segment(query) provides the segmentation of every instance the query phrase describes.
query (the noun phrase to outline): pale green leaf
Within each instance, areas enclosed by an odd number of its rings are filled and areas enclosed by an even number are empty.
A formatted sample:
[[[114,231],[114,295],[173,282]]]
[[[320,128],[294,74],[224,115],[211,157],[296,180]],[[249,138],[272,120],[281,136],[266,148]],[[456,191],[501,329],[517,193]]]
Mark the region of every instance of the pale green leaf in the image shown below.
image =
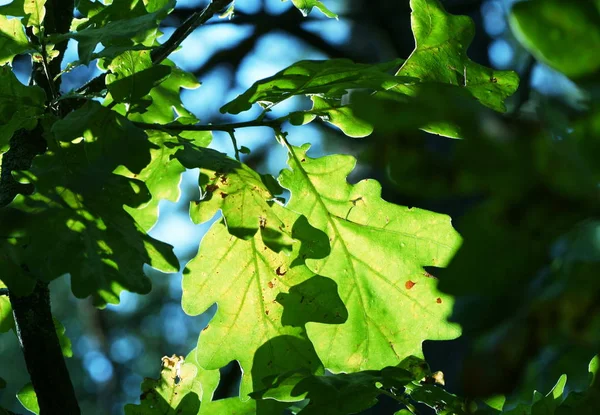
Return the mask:
[[[14,0],[10,3],[2,6],[0,6],[0,15],[5,15],[18,17],[22,17],[21,22],[26,26],[30,26],[39,27],[45,16],[45,6],[46,0]]]
[[[166,65],[153,65],[150,56],[150,51],[146,50],[140,51],[127,51],[113,59],[111,63],[108,67],[111,72],[106,75],[106,85],[113,99],[118,102],[122,102],[133,103],[148,94],[152,88],[162,82],[171,73],[171,67]]]
[[[307,331],[325,367],[335,373],[375,369],[396,364],[408,355],[422,356],[421,345],[424,340],[454,339],[460,332],[457,326],[446,321],[452,309],[453,300],[437,290],[436,280],[423,270],[423,266],[445,266],[460,244],[460,237],[452,227],[449,217],[415,208],[410,208],[394,205],[381,199],[381,187],[375,180],[364,180],[353,186],[346,183],[346,177],[355,166],[354,157],[338,155],[315,159],[306,156],[309,145],[300,148],[288,146],[289,154],[288,163],[291,169],[282,171],[279,182],[292,193],[288,208],[305,215],[312,226],[325,231],[329,238],[331,249],[330,255],[324,258],[307,259],[306,264],[316,274],[331,278],[337,283],[340,296],[349,311],[348,321],[340,325],[307,324]]]
[[[197,415],[200,407],[200,397],[202,393],[200,385],[196,382],[197,370],[196,365],[186,362],[181,358],[175,355],[170,358],[164,356],[162,368],[159,379],[144,379],[141,388],[141,401],[139,405],[125,405],[125,415]]]
[[[66,329],[60,321],[53,317],[53,320],[56,332],[62,352],[63,356],[64,356],[69,358],[73,356],[72,345],[71,340],[67,337],[66,333]]]
[[[336,126],[341,129],[344,134],[350,137],[359,138],[369,136],[373,131],[373,126],[369,123],[355,116],[354,111],[352,106],[345,106],[336,100],[332,99],[325,99],[315,95],[310,98],[313,102],[313,108],[308,111],[290,114],[290,122],[294,125],[304,125],[312,121],[317,117],[324,121]]]
[[[24,128],[30,130],[36,126],[39,117],[43,114],[45,105],[44,103],[46,98],[44,91],[39,86],[26,86],[20,83],[8,65],[0,67],[0,153],[5,151],[11,138],[15,131]]]
[[[270,77],[257,82],[248,90],[221,108],[221,112],[236,114],[250,109],[253,104],[258,102],[265,106],[270,107],[288,98],[298,95],[312,95],[317,94],[331,98],[340,98],[347,93],[349,89],[362,88],[377,90],[388,89],[401,82],[407,81],[407,79],[390,75],[387,71],[396,68],[402,63],[401,58],[378,65],[358,64],[346,59],[333,59],[324,61],[300,61]]]
[[[535,0],[536,1],[518,2],[512,7],[509,20],[513,32],[521,43],[536,59],[573,78],[591,74],[600,69],[600,55],[595,51],[600,50],[600,9],[590,1]]]
[[[32,413],[38,415],[40,414],[40,410],[36,394],[32,384],[28,383],[22,388],[21,388],[17,394],[18,401],[23,405],[23,407]]]
[[[454,16],[447,13],[438,0],[411,0],[411,23],[416,45],[412,53],[396,74],[400,76],[418,78],[418,82],[414,86],[409,84],[400,84],[393,88],[393,91],[409,95],[415,95],[415,86],[419,83],[440,83],[461,86],[483,105],[503,113],[506,109],[504,103],[505,99],[516,91],[518,84],[518,75],[511,71],[497,71],[478,64],[468,58],[467,50],[474,36],[474,25],[471,19],[465,16]],[[435,132],[437,126],[433,125],[427,129]]]
[[[329,18],[338,18],[337,14],[336,14],[331,11],[319,0],[292,0],[293,5],[306,17],[315,7],[319,10],[326,16]]]
[[[232,235],[242,239],[249,240],[260,230],[262,241],[271,249],[277,252],[282,251],[290,252],[293,241],[289,235],[290,230],[284,231],[285,225],[272,208],[275,196],[268,187],[264,178],[247,166],[214,150],[187,145],[184,150],[180,151],[175,155],[186,168],[201,168],[199,182],[203,195],[202,200],[191,203],[190,216],[195,223],[202,223],[210,220],[219,209],[222,211],[229,231]]]
[[[278,205],[272,205],[276,215],[283,221],[286,232],[292,231],[292,237],[299,240],[294,246],[293,254],[275,253],[264,244],[258,232],[250,241],[232,237],[223,221],[216,222],[203,238],[198,254],[188,265],[184,271],[182,305],[185,312],[191,315],[201,314],[214,303],[218,304],[218,311],[207,328],[201,334],[196,355],[199,364],[208,370],[220,368],[234,359],[239,362],[243,372],[240,396],[244,398],[250,391],[264,388],[263,379],[268,376],[275,375],[302,367],[313,373],[322,373],[322,368],[302,325],[310,315],[316,318],[319,307],[318,300],[309,294],[303,297],[298,305],[301,294],[295,292],[301,284],[307,285],[314,275],[303,263],[302,258],[326,255],[326,240],[320,232],[308,226],[304,218]],[[343,321],[343,310],[336,314],[333,309],[327,316],[317,316],[324,322],[334,323]],[[283,323],[288,312],[294,315],[287,324]],[[337,305],[333,302],[323,307]]]
[[[25,35],[24,29],[20,20],[15,18],[9,20],[5,15],[0,15],[0,65],[4,65],[7,63],[12,63],[14,56],[22,53],[30,49],[30,45]]]
[[[143,181],[151,195],[151,201],[134,208],[126,206],[124,208],[146,232],[156,223],[158,216],[158,208],[160,200],[175,202],[179,199],[180,193],[179,184],[185,168],[178,160],[173,157],[175,153],[180,147],[180,140],[176,137],[157,130],[149,130],[148,139],[153,145],[150,150],[151,160],[143,170],[136,174],[122,166],[116,168],[115,173],[129,178]],[[184,132],[179,135],[185,139],[197,137],[193,142],[200,146],[209,146],[211,139],[211,132]]]

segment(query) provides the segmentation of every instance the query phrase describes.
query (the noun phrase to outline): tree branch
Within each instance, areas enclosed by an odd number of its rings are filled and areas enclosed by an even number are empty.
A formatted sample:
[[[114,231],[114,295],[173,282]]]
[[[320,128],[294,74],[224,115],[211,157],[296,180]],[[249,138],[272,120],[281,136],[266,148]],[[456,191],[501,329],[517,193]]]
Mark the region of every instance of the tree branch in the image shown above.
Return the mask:
[[[159,63],[168,57],[171,53],[177,49],[180,45],[196,28],[205,23],[216,13],[226,8],[233,0],[212,0],[206,8],[200,12],[195,12],[184,21],[181,26],[177,28],[167,41],[159,47],[151,52],[151,56],[153,63]]]
[[[267,127],[277,129],[281,126],[281,124],[289,117],[285,116],[280,118],[269,120],[262,119],[260,117],[254,120],[242,122],[223,124],[198,124],[194,125],[174,124],[156,124],[137,122],[133,123],[138,127],[147,130],[157,130],[178,132],[185,131],[215,131],[234,132],[237,128],[258,127]]]
[[[214,14],[220,11],[229,5],[234,0],[213,0],[205,9],[200,12],[195,12],[185,20],[182,24],[171,36],[165,43],[151,52],[151,57],[153,64],[159,64],[181,45],[181,44],[194,30],[214,16]],[[105,87],[105,81],[106,73],[103,73],[85,84],[75,92],[82,94],[91,94],[99,92]]]
[[[32,293],[22,297],[9,294],[18,337],[25,359],[26,364],[34,389],[36,393],[41,415],[80,415],[80,411],[71,380],[64,360],[52,317],[50,303],[49,292],[47,283],[38,281]]]

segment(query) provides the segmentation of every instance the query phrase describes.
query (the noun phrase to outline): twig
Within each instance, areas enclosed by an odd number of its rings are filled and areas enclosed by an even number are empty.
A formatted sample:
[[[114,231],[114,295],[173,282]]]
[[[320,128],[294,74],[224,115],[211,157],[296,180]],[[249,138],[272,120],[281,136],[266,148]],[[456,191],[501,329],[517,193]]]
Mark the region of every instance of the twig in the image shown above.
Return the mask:
[[[237,128],[258,127],[267,127],[276,129],[288,118],[284,116],[280,118],[270,120],[258,119],[242,122],[223,124],[198,124],[194,125],[174,124],[158,124],[135,122],[133,123],[138,127],[147,130],[180,131],[217,131],[234,132]]]
[[[179,46],[195,29],[209,20],[216,13],[227,7],[233,0],[213,0],[205,9],[200,12],[196,12],[187,18],[180,27],[178,27],[168,40],[158,48],[153,50],[151,53],[152,62],[156,64],[161,62],[169,56],[172,52],[176,50]]]
[[[229,135],[231,139],[234,150],[236,160],[240,161],[239,149],[237,143],[237,142],[234,131],[228,131]]]
[[[159,64],[165,59],[198,27],[213,17],[215,13],[219,12],[230,4],[232,0],[213,0],[203,11],[194,13],[188,18],[182,24],[171,36],[166,42],[156,49],[151,52],[151,57],[153,64]],[[103,90],[105,86],[105,81],[106,73],[102,73],[79,88],[76,92],[84,95],[94,94]]]

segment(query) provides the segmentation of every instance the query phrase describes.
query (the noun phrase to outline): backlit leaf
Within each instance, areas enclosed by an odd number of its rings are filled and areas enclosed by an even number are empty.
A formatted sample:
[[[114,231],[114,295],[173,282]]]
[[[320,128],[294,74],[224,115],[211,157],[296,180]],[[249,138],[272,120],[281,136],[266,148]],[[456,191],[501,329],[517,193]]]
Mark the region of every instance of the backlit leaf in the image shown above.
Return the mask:
[[[337,14],[334,13],[329,10],[322,1],[316,0],[291,0],[295,7],[300,10],[302,14],[306,17],[315,7],[319,10],[326,16],[329,18],[338,18]]]
[[[258,102],[265,106],[270,107],[295,95],[311,95],[318,94],[325,97],[340,98],[347,93],[349,89],[362,88],[377,90],[386,89],[391,87],[406,79],[395,77],[386,72],[401,65],[402,60],[398,59],[390,62],[376,65],[358,64],[346,59],[334,59],[325,61],[300,61],[270,77],[257,82],[248,90],[221,108],[222,113],[236,114],[250,109],[253,104]]]
[[[219,305],[217,312],[207,328],[201,333],[196,354],[199,363],[206,369],[218,369],[234,359],[239,362],[243,373],[240,395],[244,401],[248,392],[266,387],[262,381],[265,377],[302,367],[313,373],[322,373],[322,368],[300,320],[306,321],[307,316],[297,314],[301,309],[288,310],[285,305],[293,300],[294,295],[290,290],[315,276],[302,262],[302,258],[326,255],[326,246],[320,247],[323,242],[320,232],[310,227],[302,217],[278,205],[272,205],[275,212],[295,239],[299,239],[292,254],[276,253],[266,247],[259,232],[250,240],[234,238],[222,221],[215,223],[203,238],[198,255],[189,263],[184,272],[182,305],[185,312],[191,315],[201,314],[215,302]],[[305,306],[310,314],[314,312],[316,304],[313,298],[307,296]],[[333,312],[323,320],[332,323],[344,321],[340,311],[337,318]],[[282,319],[286,313],[294,314],[287,326],[282,324]]]
[[[12,63],[14,56],[22,53],[31,48],[30,44],[25,35],[24,29],[20,20],[15,18],[10,19],[3,15],[0,15],[0,65],[4,65],[7,63]]]
[[[445,266],[460,244],[460,237],[453,229],[447,216],[414,208],[397,206],[380,199],[381,187],[375,180],[364,180],[353,186],[346,183],[346,176],[354,169],[355,159],[349,156],[335,155],[314,160],[306,155],[309,145],[299,148],[288,145],[290,170],[283,170],[278,181],[292,193],[288,208],[305,215],[312,226],[324,230],[330,239],[331,253],[325,258],[307,259],[306,264],[316,274],[331,278],[337,283],[341,298],[348,309],[348,320],[340,325],[307,324],[307,331],[325,367],[336,373],[374,369],[397,364],[408,355],[421,356],[421,343],[425,340],[453,339],[460,333],[459,328],[445,321],[452,308],[452,299],[441,294],[436,287],[436,279],[423,270],[423,266]],[[409,326],[412,330],[401,330]]]
[[[0,14],[3,15],[22,17],[22,23],[26,26],[30,26],[39,27],[45,16],[45,6],[46,0],[12,0],[12,2],[6,5],[0,6]]]
[[[497,71],[478,64],[468,58],[467,50],[474,36],[474,25],[470,17],[449,15],[443,8],[438,0],[411,0],[411,23],[416,45],[412,53],[396,74],[400,76],[418,78],[418,83],[440,83],[460,86],[470,93],[474,99],[493,110],[502,112],[506,110],[504,103],[505,99],[516,91],[518,84],[518,75],[511,71]],[[404,94],[415,95],[415,87],[409,84],[399,84],[391,90]],[[428,128],[435,132],[435,125]]]
[[[222,210],[229,232],[239,238],[247,240],[252,239],[260,228],[262,240],[267,246],[277,252],[282,250],[290,252],[293,241],[289,235],[290,230],[284,231],[285,225],[277,215],[272,207],[275,202],[274,198],[263,177],[245,165],[235,160],[229,158],[224,154],[211,149],[188,146],[175,155],[186,168],[201,168],[199,182],[203,195],[200,201],[191,203],[190,216],[195,223],[202,223],[211,219],[218,210]]]

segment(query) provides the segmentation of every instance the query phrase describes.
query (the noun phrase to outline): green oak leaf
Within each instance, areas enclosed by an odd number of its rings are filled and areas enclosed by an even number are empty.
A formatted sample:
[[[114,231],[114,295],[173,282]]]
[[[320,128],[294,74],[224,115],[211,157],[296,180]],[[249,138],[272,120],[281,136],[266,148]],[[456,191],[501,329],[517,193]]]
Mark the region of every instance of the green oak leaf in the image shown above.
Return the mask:
[[[162,368],[159,379],[144,379],[141,388],[141,401],[139,405],[129,404],[125,406],[125,415],[197,415],[200,407],[200,397],[202,393],[202,389],[196,378],[198,373],[196,365],[184,361],[181,357],[174,356],[170,358],[164,356]]]
[[[169,0],[164,6],[151,12],[146,9],[144,14],[136,14],[132,17],[127,17],[96,19],[91,22],[87,21],[82,27],[77,27],[77,31],[52,37],[52,41],[56,43],[70,39],[78,40],[78,53],[80,61],[84,64],[88,64],[97,45],[101,43],[104,47],[117,46],[131,46],[139,44],[153,45],[156,39],[158,25],[173,9],[175,5],[175,0]],[[98,13],[94,18],[98,17],[102,13]],[[141,5],[141,1],[136,3]]]
[[[274,195],[263,177],[247,166],[215,150],[186,145],[184,150],[179,151],[175,156],[187,168],[200,168],[199,183],[204,196],[200,201],[192,202],[190,209],[190,216],[195,223],[202,223],[210,220],[219,209],[223,213],[229,232],[236,237],[246,240],[252,239],[259,229],[262,241],[271,249],[277,252],[282,251],[290,252],[293,241],[285,227],[283,220],[277,216],[276,211],[271,207],[275,204]]]
[[[12,2],[6,5],[0,6],[0,15],[6,15],[20,17],[23,25],[30,26],[39,27],[45,16],[45,6],[46,0],[12,0]]]
[[[190,89],[196,89],[201,85],[194,75],[177,67],[170,60],[166,60],[162,63],[171,67],[171,71],[167,78],[159,84],[152,88],[146,98],[148,98],[146,103],[142,102],[129,109],[120,108],[118,104],[116,109],[122,114],[126,114],[129,119],[133,121],[151,123],[166,124],[176,120],[181,123],[188,124],[193,124],[198,122],[197,118],[182,105],[180,93],[181,88]],[[207,132],[196,132],[196,136],[203,134]]]
[[[22,388],[21,388],[17,394],[17,398],[24,408],[33,413],[39,415],[40,413],[40,409],[35,391],[32,384],[28,383]]]
[[[4,152],[14,132],[23,128],[30,130],[37,126],[38,118],[44,113],[45,101],[46,97],[43,89],[37,86],[26,86],[19,82],[15,75],[12,71],[10,66],[6,65],[0,67],[0,152]]]
[[[19,19],[8,19],[5,15],[0,15],[0,65],[4,65],[7,63],[12,63],[14,56],[23,53],[31,48],[24,31],[23,25]]]
[[[204,236],[197,256],[184,269],[182,307],[188,315],[199,315],[216,302],[219,306],[216,315],[200,336],[196,356],[198,363],[208,370],[221,368],[233,359],[238,361],[243,371],[240,395],[245,401],[247,393],[266,387],[262,379],[302,367],[313,373],[323,373],[322,366],[302,326],[282,325],[282,317],[285,311],[280,295],[315,276],[302,262],[304,257],[321,257],[327,253],[326,241],[324,247],[320,232],[310,227],[304,218],[278,205],[273,205],[276,214],[298,242],[294,244],[294,251],[289,255],[272,251],[263,242],[258,232],[250,241],[232,237],[223,221],[216,222]],[[331,312],[327,318],[327,322],[336,323],[344,320]]]
[[[596,72],[600,67],[600,55],[594,51],[600,50],[600,8],[591,1],[583,1],[567,2],[556,0],[537,0],[525,2],[519,2],[513,5],[509,19],[512,31],[523,46],[538,60],[546,64],[572,78],[577,78]]]
[[[52,131],[57,140],[64,142],[72,142],[82,138],[88,143],[94,143],[86,149],[86,160],[93,164],[102,161],[113,166],[123,165],[134,173],[138,173],[150,163],[150,149],[154,146],[147,139],[146,134],[126,119],[110,109],[104,107],[95,101],[88,101],[80,108],[70,113],[64,118],[53,124]]]
[[[193,364],[197,370],[197,374],[194,381],[196,390],[201,390],[201,399],[199,415],[225,414],[246,415],[253,415],[257,413],[255,402],[251,400],[247,401],[243,401],[237,397],[226,398],[214,401],[213,396],[219,384],[220,378],[220,374],[219,370],[206,370],[199,364],[196,358],[196,353],[197,349],[193,349],[185,359],[186,363]]]
[[[127,51],[115,57],[108,66],[111,72],[106,75],[106,83],[108,90],[115,101],[120,102],[134,103],[149,93],[152,88],[162,82],[171,73],[171,67],[166,65],[153,65],[151,59],[149,50],[143,50],[139,51]]]
[[[146,232],[156,223],[158,216],[158,208],[160,200],[168,200],[175,203],[179,198],[180,194],[179,186],[182,174],[186,169],[173,155],[181,148],[179,136],[185,140],[192,140],[196,146],[209,146],[213,134],[209,132],[183,132],[177,137],[155,129],[147,132],[149,142],[155,145],[150,150],[151,160],[143,170],[135,174],[123,166],[119,166],[114,172],[117,174],[144,182],[152,197],[149,202],[136,207],[125,206],[124,208]]]
[[[143,265],[148,264],[166,272],[175,272],[180,268],[171,246],[151,238],[124,210],[124,206],[136,207],[149,203],[150,195],[143,181],[113,173],[118,166],[125,165],[130,171],[139,173],[150,160],[149,152],[152,145],[141,130],[137,129],[121,116],[95,103],[88,103],[79,110],[72,112],[64,119],[55,123],[53,132],[64,141],[49,140],[50,151],[35,159],[30,171],[18,173],[17,177],[34,185],[36,192],[28,196],[19,196],[7,207],[0,212],[0,230],[7,238],[2,241],[2,249],[9,253],[8,258],[0,257],[2,273],[9,275],[3,280],[12,292],[21,293],[31,290],[31,278],[49,281],[67,273],[71,274],[72,293],[81,298],[92,295],[97,306],[118,302],[118,295],[123,289],[144,294],[150,290],[150,282],[143,272]],[[8,274],[8,270],[21,269],[20,273]]]
[[[311,12],[313,8],[316,8],[322,12],[322,13],[329,18],[338,18],[337,14],[332,12],[319,0],[291,0],[293,4],[297,9],[301,11],[302,14],[305,18]]]
[[[285,401],[288,396],[299,397],[310,400],[307,406],[298,413],[305,415],[318,415],[322,414],[335,415],[343,415],[361,412],[373,406],[378,402],[377,397],[385,392],[381,389],[402,388],[411,381],[416,380],[410,372],[398,367],[387,367],[379,371],[364,371],[355,373],[320,376],[316,376],[305,371],[295,371],[279,376],[264,390],[253,393],[252,395],[264,399],[273,399]]]
[[[73,356],[72,345],[71,340],[67,337],[66,333],[66,329],[60,321],[55,318],[53,318],[55,328],[59,341],[59,343],[64,357],[69,357],[69,358]]]
[[[354,169],[355,159],[350,156],[337,155],[314,159],[306,155],[309,145],[299,148],[288,145],[290,170],[283,170],[279,179],[282,186],[290,190],[292,195],[287,208],[306,216],[310,224],[328,235],[331,247],[331,254],[325,258],[307,259],[306,264],[314,273],[333,280],[338,284],[340,297],[348,309],[349,319],[340,325],[307,324],[307,331],[325,367],[335,373],[375,369],[396,364],[408,355],[421,356],[421,345],[424,340],[453,339],[461,333],[458,327],[446,321],[452,309],[453,299],[438,292],[436,279],[423,270],[423,266],[445,266],[460,244],[460,237],[452,227],[449,217],[424,210],[393,205],[381,199],[381,187],[375,180],[364,180],[353,186],[347,183],[346,176]]]
[[[411,0],[411,23],[416,45],[414,50],[396,75],[420,79],[416,84],[399,84],[391,90],[408,95],[415,95],[415,86],[421,83],[440,83],[461,86],[483,105],[499,112],[505,112],[504,100],[515,92],[518,86],[518,75],[511,71],[496,71],[473,62],[467,57],[467,49],[474,36],[474,24],[468,16],[454,16],[446,13],[438,0]],[[435,132],[435,124],[428,128]]]
[[[341,100],[333,99],[327,99],[314,95],[311,98],[314,107],[310,110],[302,112],[297,112],[290,114],[290,122],[294,125],[304,125],[309,123],[318,117],[322,120],[336,126],[341,129],[343,133],[350,137],[358,138],[370,135],[373,131],[373,126],[369,123],[355,116],[353,107],[349,105],[342,105]]]
[[[387,89],[407,80],[406,78],[392,76],[386,72],[396,68],[403,62],[400,58],[389,62],[376,65],[358,64],[346,59],[333,59],[324,61],[315,61],[307,60],[298,62],[270,77],[257,82],[248,90],[223,106],[220,110],[223,113],[237,114],[250,109],[253,104],[258,102],[265,106],[270,107],[293,96],[318,94],[330,98],[340,98],[347,93],[349,89],[362,88],[378,90]]]

